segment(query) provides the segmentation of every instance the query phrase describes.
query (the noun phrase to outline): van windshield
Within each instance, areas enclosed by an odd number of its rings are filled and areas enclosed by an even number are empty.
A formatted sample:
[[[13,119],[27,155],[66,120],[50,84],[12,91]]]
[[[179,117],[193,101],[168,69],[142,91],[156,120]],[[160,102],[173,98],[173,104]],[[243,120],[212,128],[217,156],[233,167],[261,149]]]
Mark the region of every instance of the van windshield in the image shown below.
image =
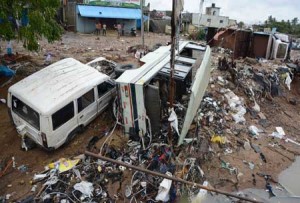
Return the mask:
[[[20,100],[14,96],[12,96],[12,109],[14,113],[15,113],[31,125],[38,130],[40,130],[40,123],[39,114],[27,105]]]

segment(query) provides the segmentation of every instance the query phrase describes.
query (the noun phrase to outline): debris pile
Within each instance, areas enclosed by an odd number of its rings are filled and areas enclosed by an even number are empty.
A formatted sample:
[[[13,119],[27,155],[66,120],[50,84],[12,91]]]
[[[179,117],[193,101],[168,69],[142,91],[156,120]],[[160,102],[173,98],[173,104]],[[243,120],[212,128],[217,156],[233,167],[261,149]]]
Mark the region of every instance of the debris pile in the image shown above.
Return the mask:
[[[69,159],[61,159],[53,163],[47,165],[44,172],[34,175],[33,182],[32,192],[35,192],[35,196],[31,195],[31,198],[38,202],[50,202],[54,201],[75,202],[113,202],[127,199],[131,202],[139,201],[152,202],[161,201],[165,202],[167,201],[174,202],[179,195],[177,191],[180,189],[181,194],[187,193],[191,199],[199,193],[199,189],[189,188],[185,186],[157,176],[147,174],[140,171],[132,171],[126,167],[109,162],[83,155]],[[104,146],[103,150],[106,156],[117,161],[121,161],[127,164],[139,166],[154,172],[184,179],[191,182],[202,183],[204,180],[204,173],[194,158],[188,158],[183,162],[180,160],[176,160],[171,148],[166,144],[152,144],[147,150],[142,150],[141,146],[139,142],[129,141],[126,148],[119,150],[114,147]]]

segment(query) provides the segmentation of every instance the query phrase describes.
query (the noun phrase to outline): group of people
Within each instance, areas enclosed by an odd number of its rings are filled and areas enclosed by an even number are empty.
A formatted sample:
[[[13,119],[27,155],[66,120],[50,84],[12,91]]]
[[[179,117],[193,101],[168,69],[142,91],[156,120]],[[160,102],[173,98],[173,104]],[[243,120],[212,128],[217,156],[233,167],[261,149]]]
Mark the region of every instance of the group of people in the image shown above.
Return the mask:
[[[97,21],[95,25],[96,29],[96,34],[97,36],[101,35],[101,29],[102,31],[103,36],[106,36],[107,26],[104,22],[103,24],[103,26],[99,20],[98,23]],[[120,36],[124,36],[124,22],[123,24],[117,23],[119,24],[115,24],[114,27],[117,31],[117,35],[119,39]]]
[[[106,31],[107,27],[105,23],[104,22],[102,26],[101,22],[97,22],[96,25],[96,35],[100,35],[101,33],[101,29],[102,31],[103,36],[106,36]]]

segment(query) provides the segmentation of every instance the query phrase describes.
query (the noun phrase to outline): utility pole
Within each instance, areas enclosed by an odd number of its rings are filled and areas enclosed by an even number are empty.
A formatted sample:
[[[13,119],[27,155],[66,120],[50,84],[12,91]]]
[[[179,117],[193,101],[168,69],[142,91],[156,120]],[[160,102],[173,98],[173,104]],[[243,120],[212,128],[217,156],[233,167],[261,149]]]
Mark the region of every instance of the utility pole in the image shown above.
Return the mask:
[[[199,16],[198,25],[200,29],[200,23],[202,15],[203,9],[204,0],[200,0],[199,11]]]
[[[169,108],[172,109],[173,107],[174,89],[174,76],[175,56],[176,38],[176,0],[171,0],[173,1],[172,6],[172,11],[171,28],[171,52],[170,69],[170,88],[169,93],[170,91],[169,98],[169,104],[170,104]]]
[[[171,28],[171,50],[170,69],[170,74],[169,93],[169,112],[171,116],[171,114],[173,110],[174,91],[175,82],[174,81],[175,63],[175,55],[176,41],[176,37],[177,25],[176,27],[177,21],[176,10],[177,6],[176,4],[177,0],[172,0],[172,9]],[[170,123],[169,125],[168,136],[169,143],[172,147],[173,135],[172,128]]]
[[[144,16],[143,12],[144,0],[141,0],[140,5],[141,3],[141,31],[142,45],[144,51],[144,43],[145,45],[144,38],[144,20],[143,16]]]
[[[149,36],[150,22],[150,3],[148,3],[148,16],[147,29],[147,30]]]

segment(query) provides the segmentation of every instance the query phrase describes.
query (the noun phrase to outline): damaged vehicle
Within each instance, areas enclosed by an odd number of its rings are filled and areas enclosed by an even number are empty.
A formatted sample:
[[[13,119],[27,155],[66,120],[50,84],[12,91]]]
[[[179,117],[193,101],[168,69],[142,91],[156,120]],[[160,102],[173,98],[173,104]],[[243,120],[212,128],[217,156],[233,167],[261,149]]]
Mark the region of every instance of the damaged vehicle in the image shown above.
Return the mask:
[[[85,64],[94,68],[100,72],[105,74],[109,76],[113,79],[117,78],[116,77],[116,73],[115,75],[116,67],[119,65],[113,61],[107,59],[103,57],[99,57],[95,59]]]
[[[84,64],[72,58],[68,58],[57,62],[39,71],[20,81],[9,88],[7,104],[13,121],[19,134],[23,138],[22,147],[27,150],[32,143],[32,141],[37,144],[48,150],[54,150],[73,138],[76,134],[80,132],[107,107],[115,96],[115,82],[108,76],[87,65]]]
[[[151,140],[152,136],[160,132],[163,128],[162,123],[168,123],[168,113],[169,111],[168,106],[170,74],[170,54],[171,46],[163,46],[139,59],[144,65],[137,69],[125,71],[116,81],[118,90],[119,103],[119,111],[123,122],[126,136],[147,137]],[[180,137],[178,140],[178,144],[182,143],[189,130],[191,124],[199,107],[200,103],[208,84],[210,76],[210,63],[211,51],[209,46],[198,44],[188,41],[179,41],[179,48],[176,52],[174,77],[175,83],[175,95],[174,99],[175,105],[174,111],[172,119],[176,120],[174,128],[177,133]]]

